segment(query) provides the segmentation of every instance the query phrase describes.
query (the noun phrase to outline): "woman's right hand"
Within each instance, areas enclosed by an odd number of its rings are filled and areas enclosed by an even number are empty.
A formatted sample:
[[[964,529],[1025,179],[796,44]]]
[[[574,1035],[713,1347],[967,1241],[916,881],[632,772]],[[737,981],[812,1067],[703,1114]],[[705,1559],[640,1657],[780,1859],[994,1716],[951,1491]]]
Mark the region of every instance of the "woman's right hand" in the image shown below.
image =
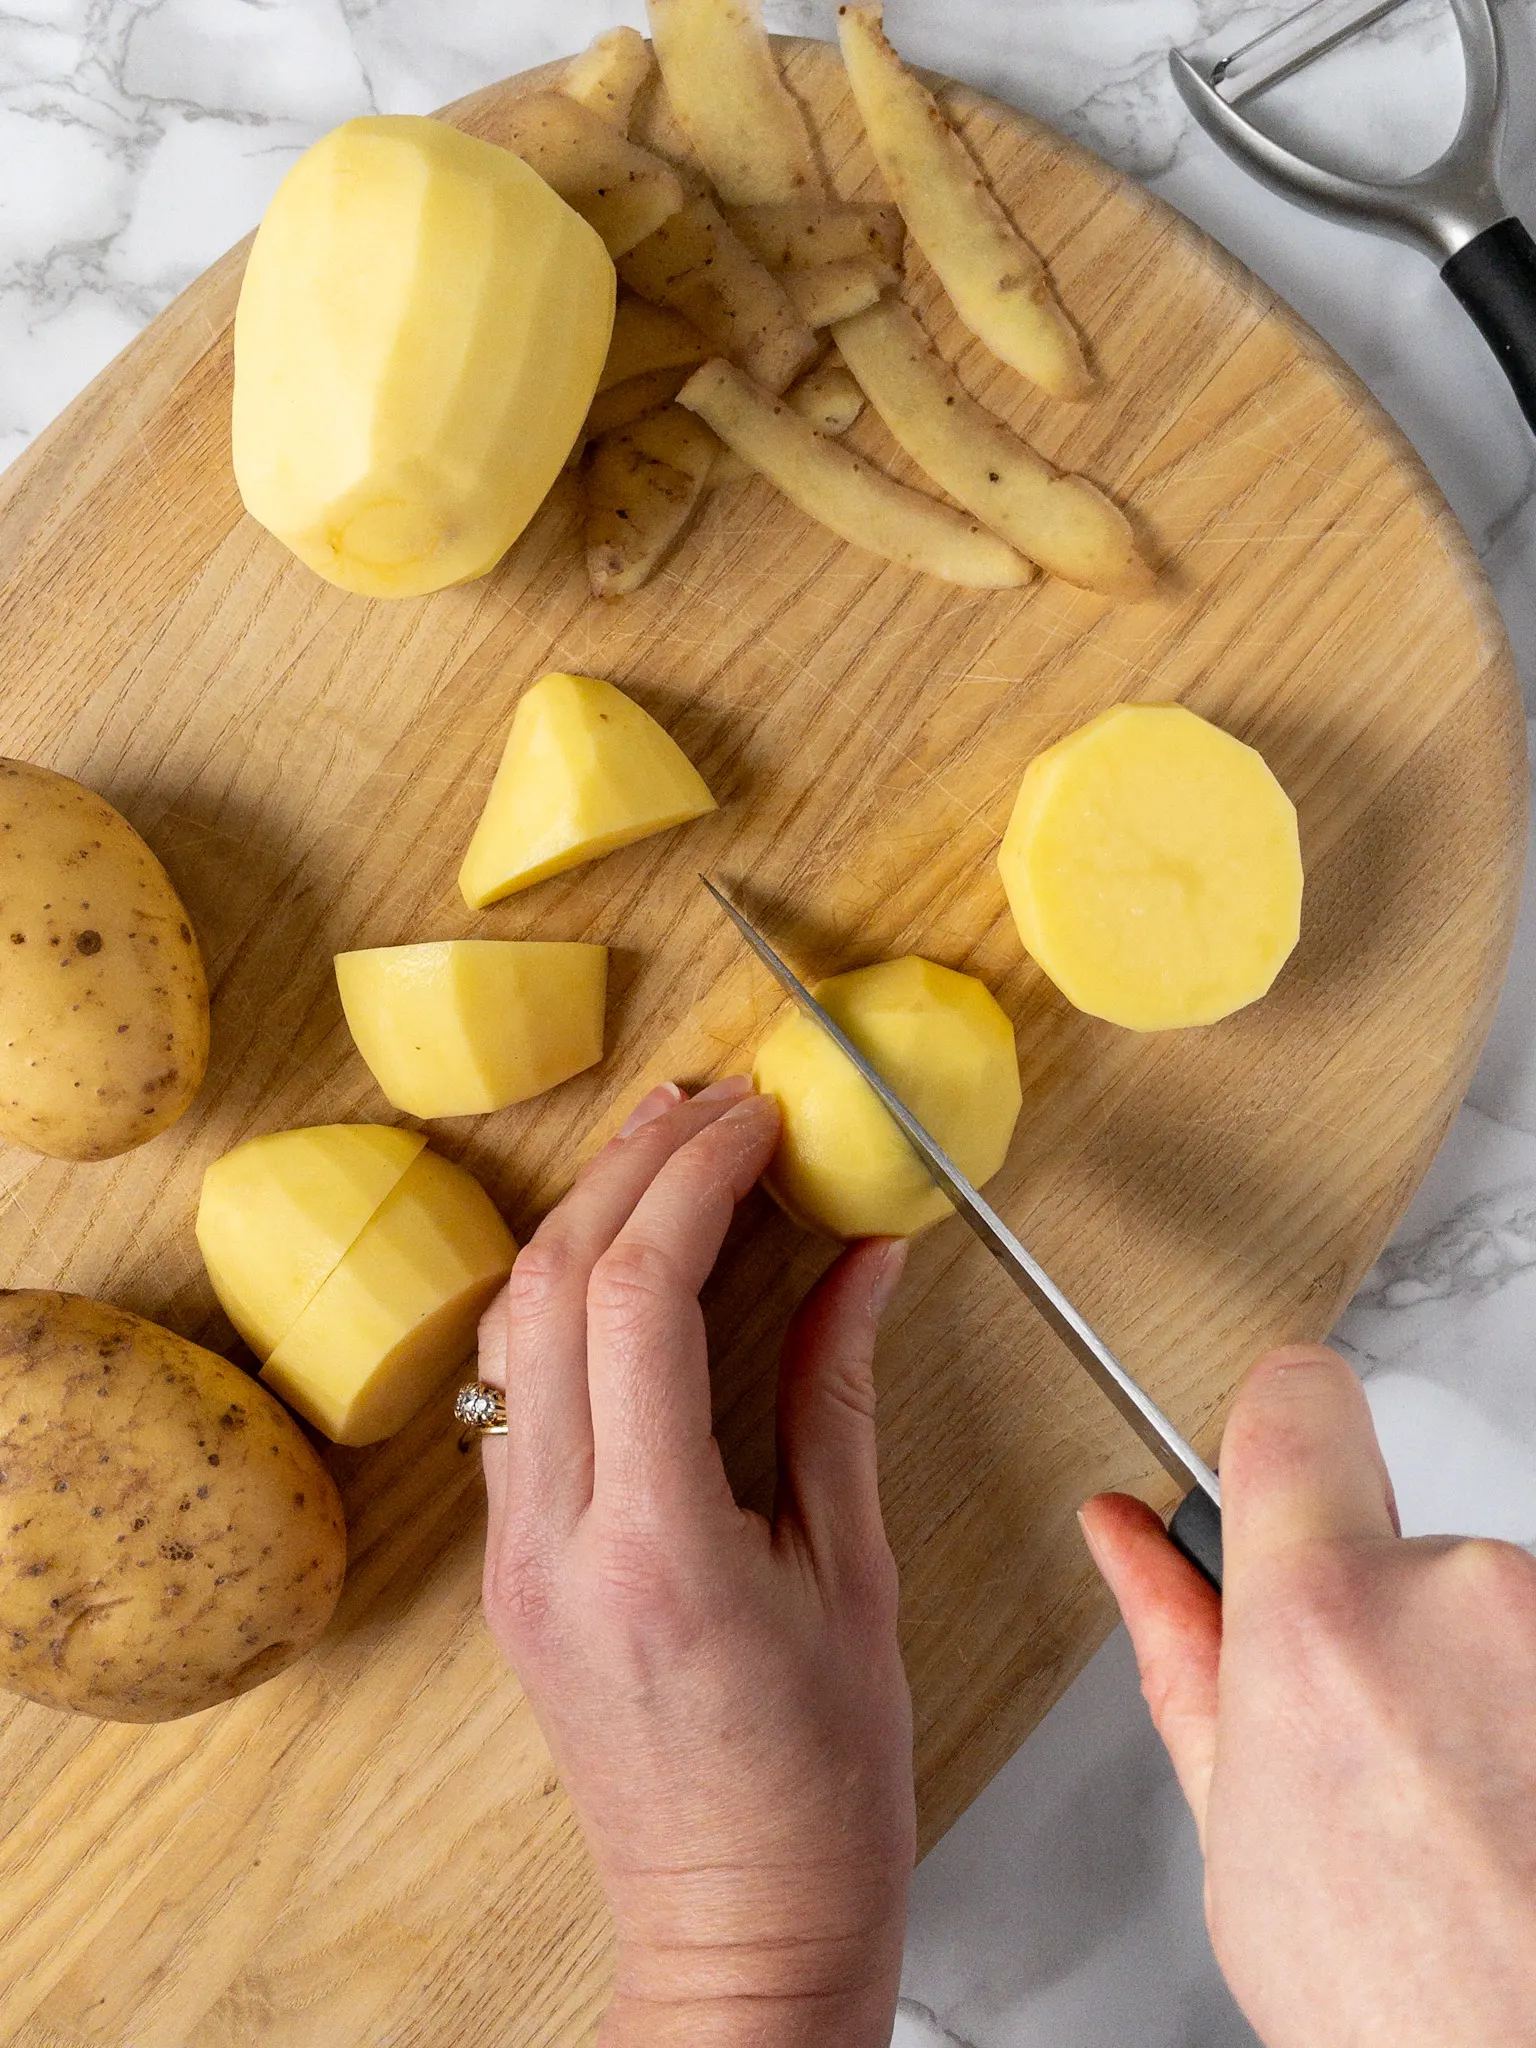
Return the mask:
[[[1404,1541],[1363,1392],[1343,1360],[1321,1347],[1299,1347],[1261,1360],[1242,1387],[1223,1441],[1224,1604],[1174,1549],[1152,1511],[1124,1496],[1100,1496],[1083,1510],[1084,1532],[1131,1631],[1151,1712],[1194,1812],[1206,1857],[1207,1910],[1215,1952],[1237,2000],[1268,2048],[1526,2048],[1536,2045],[1536,1560],[1507,1543],[1441,1538]]]

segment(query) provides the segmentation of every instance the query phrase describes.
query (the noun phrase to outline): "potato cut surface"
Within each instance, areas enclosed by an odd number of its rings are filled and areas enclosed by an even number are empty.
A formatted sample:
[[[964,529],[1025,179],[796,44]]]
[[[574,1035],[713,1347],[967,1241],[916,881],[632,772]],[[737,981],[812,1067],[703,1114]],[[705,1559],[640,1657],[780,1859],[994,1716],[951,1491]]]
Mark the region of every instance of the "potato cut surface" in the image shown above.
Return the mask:
[[[310,1305],[267,1360],[262,1381],[339,1444],[362,1445],[380,1440],[402,1427],[474,1345],[478,1319],[508,1276],[518,1247],[485,1191],[466,1171],[428,1150],[420,1153]]]
[[[593,944],[467,940],[364,950],[336,956],[335,969],[346,1018],[358,1049],[393,1107],[424,1118],[485,1113],[523,1102],[602,1059],[607,949]]]
[[[533,685],[519,702],[493,788],[460,870],[459,883],[466,902],[475,909],[593,858],[717,808],[702,778],[670,736],[640,707],[609,682],[554,672]]]
[[[981,1184],[998,1171],[1006,1156],[1022,1100],[1012,1022],[976,978],[913,956],[835,976],[815,989],[818,1000],[973,1184]],[[760,1046],[753,1069],[755,1086],[780,1102],[784,1133],[764,1183],[786,1211],[807,1226],[838,1238],[914,1235],[953,1211],[875,1094],[839,1049],[811,1019],[793,1013]]]
[[[380,1125],[336,1125],[286,1131],[251,1139],[214,1162],[205,1173],[196,1226],[198,1243],[217,1296],[238,1332],[263,1360],[324,1284],[376,1211],[426,1145],[422,1134]]]
[[[1180,706],[1121,706],[1110,710],[1037,757],[1025,773],[998,862],[1023,945],[1070,1002],[1089,1014],[1141,1032],[1213,1023],[1265,995],[1298,941],[1303,882],[1295,809],[1258,752]]]
[[[346,589],[372,596],[415,596],[484,574],[515,540],[553,483],[579,431],[605,362],[613,316],[616,276],[599,234],[516,155],[422,116],[351,120],[314,144],[288,173],[257,230],[235,320],[234,469],[246,510],[319,574]]]

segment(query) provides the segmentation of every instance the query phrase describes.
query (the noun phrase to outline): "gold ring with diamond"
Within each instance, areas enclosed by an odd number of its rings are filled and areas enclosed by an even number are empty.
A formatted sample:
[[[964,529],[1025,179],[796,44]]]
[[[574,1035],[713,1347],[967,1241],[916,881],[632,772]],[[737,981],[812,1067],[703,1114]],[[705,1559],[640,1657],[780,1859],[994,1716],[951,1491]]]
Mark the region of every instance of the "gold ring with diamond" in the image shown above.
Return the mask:
[[[469,1436],[506,1435],[508,1427],[504,1395],[500,1390],[480,1380],[460,1389],[454,1402],[454,1414]]]

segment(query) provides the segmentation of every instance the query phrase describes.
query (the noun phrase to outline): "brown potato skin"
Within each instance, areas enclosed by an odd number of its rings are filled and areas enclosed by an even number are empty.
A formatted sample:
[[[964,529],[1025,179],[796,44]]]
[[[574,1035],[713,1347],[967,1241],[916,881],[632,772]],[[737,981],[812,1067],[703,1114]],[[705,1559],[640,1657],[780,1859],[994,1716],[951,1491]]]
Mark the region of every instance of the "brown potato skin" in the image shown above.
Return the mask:
[[[117,1721],[152,1722],[179,1718],[240,1695],[290,1664],[320,1637],[339,1598],[346,1562],[345,1524],[336,1487],[296,1422],[267,1390],[226,1360],[132,1313],[74,1295],[0,1290],[0,1685],[42,1704]]]
[[[186,1111],[202,1083],[209,1049],[209,999],[203,964],[191,922],[159,859],[107,800],[69,778],[25,762],[0,758],[0,1136],[53,1157],[86,1162],[115,1156],[157,1135]]]

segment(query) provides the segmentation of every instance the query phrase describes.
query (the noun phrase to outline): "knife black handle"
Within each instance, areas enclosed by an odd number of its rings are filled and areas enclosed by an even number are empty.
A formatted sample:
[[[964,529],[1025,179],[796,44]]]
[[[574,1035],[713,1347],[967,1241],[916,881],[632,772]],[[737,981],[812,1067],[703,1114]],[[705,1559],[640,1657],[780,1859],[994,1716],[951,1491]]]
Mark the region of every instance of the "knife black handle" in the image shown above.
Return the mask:
[[[1195,1486],[1177,1508],[1168,1525],[1168,1533],[1174,1545],[1218,1592],[1222,1589],[1222,1529],[1220,1508],[1202,1486]]]
[[[1504,369],[1528,421],[1536,428],[1536,243],[1518,218],[1509,217],[1484,230],[1442,266],[1443,278],[1477,324]]]

